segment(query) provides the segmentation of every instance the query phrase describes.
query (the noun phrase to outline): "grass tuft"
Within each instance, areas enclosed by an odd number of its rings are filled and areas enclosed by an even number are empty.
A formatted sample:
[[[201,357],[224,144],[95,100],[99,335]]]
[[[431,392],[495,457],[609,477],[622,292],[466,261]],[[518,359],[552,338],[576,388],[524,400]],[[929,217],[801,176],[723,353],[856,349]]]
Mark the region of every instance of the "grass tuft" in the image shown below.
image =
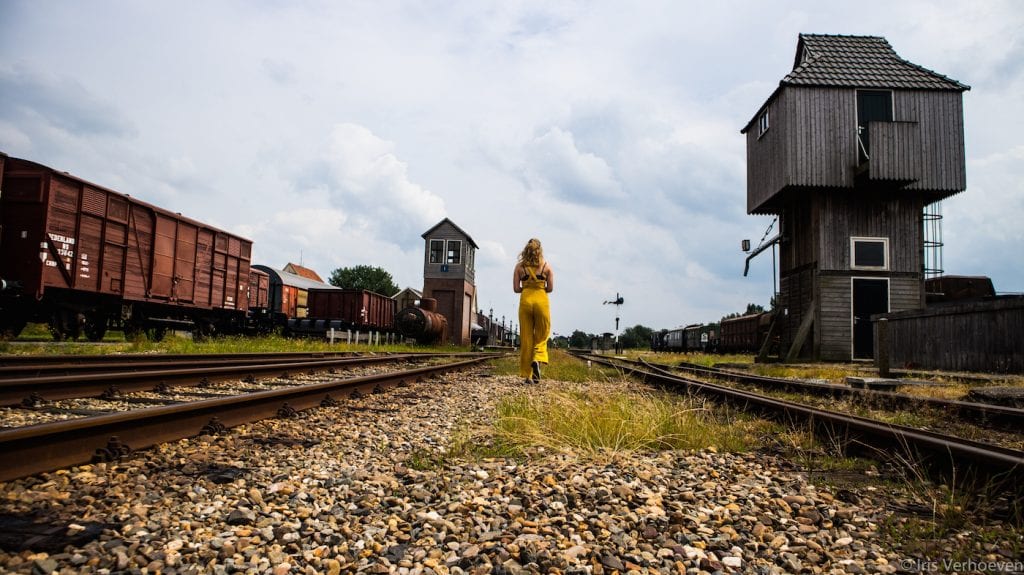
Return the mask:
[[[745,451],[748,447],[745,434],[737,428],[720,424],[709,410],[687,398],[649,393],[614,391],[591,385],[516,394],[499,401],[494,429],[495,443],[513,451],[528,453],[539,447],[545,450],[584,453],[628,452],[672,449]]]

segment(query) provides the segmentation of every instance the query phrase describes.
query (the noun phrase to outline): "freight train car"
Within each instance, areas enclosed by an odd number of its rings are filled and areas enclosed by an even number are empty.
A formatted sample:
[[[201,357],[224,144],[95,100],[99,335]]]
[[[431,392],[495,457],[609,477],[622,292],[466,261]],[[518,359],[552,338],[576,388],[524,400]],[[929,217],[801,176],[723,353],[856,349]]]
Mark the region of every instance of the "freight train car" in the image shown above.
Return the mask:
[[[295,335],[309,335],[324,336],[332,328],[338,331],[350,331],[389,333],[394,329],[396,301],[387,296],[366,290],[334,288],[330,289],[312,288],[307,291],[307,314],[305,318],[293,318],[288,321],[288,333]]]
[[[727,319],[723,318],[720,325],[719,350],[724,353],[757,353],[768,334],[772,318],[771,312],[762,312]]]
[[[269,282],[268,306],[276,324],[283,327],[289,319],[304,318],[309,315],[309,290],[339,290],[340,288],[295,274],[263,265],[256,265],[252,267],[269,275]]]
[[[269,274],[253,266],[250,270],[250,277],[248,297],[248,312],[246,329],[247,333],[264,335],[273,332],[276,326],[273,315],[269,305],[270,289]]]
[[[14,288],[0,291],[0,331],[6,337],[17,336],[27,322],[47,322],[56,339],[75,339],[83,332],[91,340],[102,339],[108,327],[121,327],[128,337],[145,329],[158,338],[168,329],[192,330],[203,335],[223,331],[240,331],[244,328],[249,296],[251,241],[29,160],[4,157],[0,209],[0,276]]]

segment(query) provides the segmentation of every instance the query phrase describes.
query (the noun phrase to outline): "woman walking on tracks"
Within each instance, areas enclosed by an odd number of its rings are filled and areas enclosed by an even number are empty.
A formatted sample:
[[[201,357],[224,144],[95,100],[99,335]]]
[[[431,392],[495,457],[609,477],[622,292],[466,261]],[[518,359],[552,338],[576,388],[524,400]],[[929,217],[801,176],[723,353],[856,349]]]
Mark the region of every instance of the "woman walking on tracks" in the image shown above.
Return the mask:
[[[541,243],[537,238],[531,238],[518,257],[513,276],[513,291],[520,294],[519,315],[521,345],[520,356],[520,376],[524,378],[526,383],[538,383],[541,377],[540,364],[548,364],[547,344],[551,327],[549,300],[547,294],[553,291],[554,283],[554,272],[550,265],[544,258]]]

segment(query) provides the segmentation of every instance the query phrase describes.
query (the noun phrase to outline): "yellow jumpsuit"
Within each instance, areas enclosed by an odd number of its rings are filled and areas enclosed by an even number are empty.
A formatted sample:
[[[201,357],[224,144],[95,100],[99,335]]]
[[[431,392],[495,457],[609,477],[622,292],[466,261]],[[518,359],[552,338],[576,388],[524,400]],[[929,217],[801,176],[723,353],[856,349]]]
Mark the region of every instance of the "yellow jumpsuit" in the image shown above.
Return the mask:
[[[522,291],[520,295],[519,314],[521,348],[520,353],[520,377],[530,378],[532,374],[531,363],[537,361],[544,364],[548,363],[547,342],[549,338],[551,325],[549,301],[545,279],[539,279],[532,268],[524,265],[523,267],[528,276],[526,280],[521,280]]]

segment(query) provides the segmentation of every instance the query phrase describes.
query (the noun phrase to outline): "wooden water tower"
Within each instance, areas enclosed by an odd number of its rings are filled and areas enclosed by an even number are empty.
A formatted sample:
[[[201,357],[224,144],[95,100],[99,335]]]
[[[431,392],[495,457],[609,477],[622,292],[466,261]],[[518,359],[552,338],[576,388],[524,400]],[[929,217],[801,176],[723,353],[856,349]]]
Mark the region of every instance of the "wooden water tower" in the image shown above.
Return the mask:
[[[457,345],[470,345],[471,330],[476,308],[475,265],[475,252],[478,248],[472,238],[450,220],[445,218],[421,236],[425,239],[424,282],[422,297],[437,300],[437,311],[446,317],[449,326],[444,341]]]
[[[970,87],[900,58],[883,37],[800,34],[793,68],[741,132],[747,137],[747,213],[778,216],[779,234],[769,241],[778,243],[780,276],[775,333],[780,336],[782,354],[789,359],[847,360],[873,357],[872,314],[924,307],[925,208],[966,188],[962,94]]]

